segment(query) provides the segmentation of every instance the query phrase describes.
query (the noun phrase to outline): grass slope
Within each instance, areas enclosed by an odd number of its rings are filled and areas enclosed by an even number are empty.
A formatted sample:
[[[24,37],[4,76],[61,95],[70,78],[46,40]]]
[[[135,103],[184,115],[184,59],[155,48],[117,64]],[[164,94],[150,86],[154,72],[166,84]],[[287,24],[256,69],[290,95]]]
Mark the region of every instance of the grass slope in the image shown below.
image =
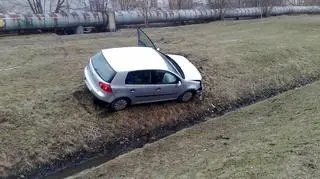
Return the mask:
[[[102,48],[135,45],[135,30],[129,29],[114,33],[66,36],[42,35],[7,37],[0,39],[0,156],[0,176],[16,175],[22,173],[27,173],[31,170],[46,164],[51,164],[56,160],[63,160],[68,156],[73,156],[76,151],[88,152],[97,151],[99,147],[111,142],[123,139],[134,134],[145,134],[158,127],[169,124],[174,125],[192,114],[195,114],[213,104],[218,108],[222,109],[228,108],[229,104],[264,95],[277,91],[300,85],[302,81],[319,77],[320,63],[320,16],[299,16],[289,17],[285,16],[261,20],[220,22],[179,27],[155,28],[145,30],[165,52],[183,54],[187,56],[201,71],[204,77],[206,89],[206,100],[200,104],[196,102],[185,104],[178,104],[174,102],[136,106],[122,112],[110,114],[102,107],[98,107],[92,104],[90,96],[84,89],[83,79],[83,68],[87,64],[89,56]]]
[[[320,174],[320,103],[320,81],[316,83],[285,93],[218,118],[212,119],[206,122],[188,129],[119,157],[100,166],[83,172],[70,178],[76,179],[85,178],[318,178]]]

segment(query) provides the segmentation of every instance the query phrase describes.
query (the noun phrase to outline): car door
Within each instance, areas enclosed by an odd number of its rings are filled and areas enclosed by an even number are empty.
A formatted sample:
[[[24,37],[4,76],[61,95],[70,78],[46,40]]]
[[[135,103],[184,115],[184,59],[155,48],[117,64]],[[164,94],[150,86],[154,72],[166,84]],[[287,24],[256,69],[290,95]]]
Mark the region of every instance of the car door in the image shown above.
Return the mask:
[[[157,101],[170,100],[177,99],[179,96],[183,91],[180,78],[177,77],[177,76],[170,72],[161,70],[155,70],[151,72],[152,78],[152,83],[155,87],[155,100]]]
[[[137,30],[137,45],[143,47],[150,47],[156,50],[158,49],[156,47],[150,38],[139,28]]]
[[[128,95],[131,99],[133,104],[140,103],[151,102],[156,100],[155,92],[157,88],[153,85],[151,83],[151,71],[149,70],[140,70],[142,71],[138,71],[128,72],[125,82],[125,87]]]

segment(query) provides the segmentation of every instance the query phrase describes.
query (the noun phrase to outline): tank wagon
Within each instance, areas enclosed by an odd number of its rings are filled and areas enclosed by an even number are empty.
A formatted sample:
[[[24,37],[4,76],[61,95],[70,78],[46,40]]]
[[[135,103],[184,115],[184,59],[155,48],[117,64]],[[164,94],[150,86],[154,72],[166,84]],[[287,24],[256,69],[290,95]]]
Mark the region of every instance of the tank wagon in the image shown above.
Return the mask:
[[[101,29],[106,28],[107,18],[106,14],[95,12],[97,13],[85,12],[73,12],[68,14],[66,13],[59,13],[37,14],[22,14],[18,13],[0,14],[0,32],[30,32],[39,30],[44,31],[52,31],[60,34],[67,33],[65,34],[77,33],[81,33],[92,30],[92,28]]]
[[[121,11],[102,13],[82,12],[60,13],[38,14],[0,14],[0,32],[20,32],[41,30],[42,31],[53,31],[59,34],[66,34],[90,32],[94,30],[99,31],[104,31],[111,27],[130,25],[137,25],[145,23],[145,16],[143,11],[135,10],[133,11]],[[148,23],[167,23],[186,22],[209,21],[216,20],[221,18],[221,14],[219,9],[191,9],[189,10],[150,10],[147,15]],[[286,6],[284,7],[274,7],[269,10],[269,15],[274,16],[288,14],[311,14],[320,13],[320,6]],[[223,9],[223,16],[226,18],[234,18],[249,17],[254,18],[259,17],[265,13],[260,7],[255,7],[253,8],[245,8]],[[109,25],[115,23],[111,26]]]
[[[179,22],[184,21],[210,21],[217,20],[221,18],[220,11],[219,9],[192,9],[188,10],[152,10],[148,12],[148,22],[151,23]],[[288,14],[307,14],[320,13],[320,6],[289,6],[287,7],[274,7],[270,10],[269,15],[274,16]],[[116,25],[144,24],[145,19],[143,11],[115,11],[115,17]],[[261,14],[265,14],[260,7],[255,7],[253,8],[243,8],[227,9],[223,10],[225,18],[230,18],[249,17],[254,18],[261,17]]]

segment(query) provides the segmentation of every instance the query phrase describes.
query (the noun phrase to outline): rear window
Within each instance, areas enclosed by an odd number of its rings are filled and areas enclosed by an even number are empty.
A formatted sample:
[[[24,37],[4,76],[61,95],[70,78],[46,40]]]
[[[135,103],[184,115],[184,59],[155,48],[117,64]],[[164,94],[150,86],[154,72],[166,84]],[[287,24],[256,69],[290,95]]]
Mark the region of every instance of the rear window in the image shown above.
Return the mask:
[[[99,52],[91,58],[92,63],[93,67],[96,72],[100,77],[102,79],[106,82],[111,83],[111,82],[114,77],[116,73],[109,64],[106,60],[102,52]]]

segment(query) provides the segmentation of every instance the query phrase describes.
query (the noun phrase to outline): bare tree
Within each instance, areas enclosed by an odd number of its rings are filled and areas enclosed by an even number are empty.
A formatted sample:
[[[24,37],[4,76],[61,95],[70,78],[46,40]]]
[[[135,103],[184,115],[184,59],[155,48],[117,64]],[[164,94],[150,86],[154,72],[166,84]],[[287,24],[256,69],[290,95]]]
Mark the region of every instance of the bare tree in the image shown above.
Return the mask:
[[[89,2],[91,1],[83,0],[77,0],[77,1],[73,3],[75,9],[78,10],[87,11],[91,11],[90,7],[90,3]]]
[[[224,20],[225,12],[226,9],[228,4],[228,0],[208,0],[208,4],[210,8],[214,9],[218,9],[219,11],[219,18],[220,20]]]
[[[33,12],[34,13],[36,14],[43,13],[43,9],[42,2],[41,0],[27,0],[27,1],[29,5],[29,6]]]
[[[47,1],[39,0],[27,0],[27,2],[29,6],[33,13],[38,14],[44,13],[45,11],[45,2]],[[56,13],[61,12],[59,11],[63,8],[66,1],[67,0],[57,0],[56,3],[54,12]],[[50,12],[51,10],[53,2],[54,4],[53,0],[50,0]]]
[[[141,1],[141,2],[137,4],[137,7],[142,9],[144,17],[144,21],[146,28],[149,24],[149,16],[150,10],[157,7],[157,1],[155,0],[145,0]]]
[[[169,8],[172,9],[189,9],[193,8],[193,0],[169,0]]]
[[[286,0],[286,5],[291,5],[296,6],[305,5],[309,6],[307,5],[319,5],[320,3],[320,1],[318,0]]]
[[[259,0],[238,0],[237,5],[237,7],[241,8],[252,7],[259,7]],[[230,6],[232,7],[235,5]],[[231,4],[233,4],[232,2]]]
[[[318,0],[304,0],[304,1],[300,3],[303,5],[320,5],[320,1]]]
[[[62,9],[64,4],[66,1],[67,0],[58,0],[56,5],[55,12],[56,13],[57,13]],[[68,3],[68,10],[70,8]]]
[[[142,5],[141,7],[143,11],[144,19],[145,27],[149,26],[148,25],[148,19],[149,5],[149,1],[147,0],[143,0]]]
[[[0,13],[15,12],[19,11],[20,13],[21,9],[22,9],[26,7],[25,1],[9,0],[0,0]]]
[[[119,0],[119,5],[121,10],[131,10],[137,7],[137,1],[135,0]]]
[[[108,3],[107,5],[108,1],[106,0],[89,0],[89,10],[95,12],[106,12],[106,10]]]
[[[0,1],[0,13],[5,13],[6,11],[6,9],[2,1]]]
[[[258,0],[261,8],[261,19],[262,17],[266,17],[270,16],[271,11],[273,10],[274,6],[281,5],[283,5],[283,1],[281,0]]]

